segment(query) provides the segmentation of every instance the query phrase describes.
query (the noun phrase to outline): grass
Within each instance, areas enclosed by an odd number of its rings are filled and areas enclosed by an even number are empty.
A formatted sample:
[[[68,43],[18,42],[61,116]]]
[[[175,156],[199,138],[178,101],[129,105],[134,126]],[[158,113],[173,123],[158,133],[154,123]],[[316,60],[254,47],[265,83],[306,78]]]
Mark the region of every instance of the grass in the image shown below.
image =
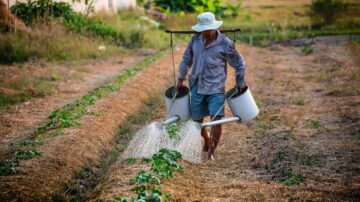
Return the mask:
[[[82,59],[101,58],[117,54],[123,54],[126,52],[123,48],[114,46],[110,42],[94,37],[89,37],[76,33],[67,32],[58,22],[55,21],[50,23],[41,23],[34,25],[32,33],[23,33],[17,32],[16,34],[10,33],[0,35],[0,64],[7,64],[20,63],[32,60],[44,59],[48,61],[59,61],[63,60],[70,61]],[[106,45],[106,50],[99,50],[99,46]]]
[[[22,80],[14,82],[7,83],[3,83],[4,87],[11,90],[15,92],[10,94],[0,92],[0,108],[15,104],[24,102],[33,98],[37,98],[46,96],[52,93],[53,92],[54,84],[50,81],[41,80],[37,79],[30,79],[26,80]]]

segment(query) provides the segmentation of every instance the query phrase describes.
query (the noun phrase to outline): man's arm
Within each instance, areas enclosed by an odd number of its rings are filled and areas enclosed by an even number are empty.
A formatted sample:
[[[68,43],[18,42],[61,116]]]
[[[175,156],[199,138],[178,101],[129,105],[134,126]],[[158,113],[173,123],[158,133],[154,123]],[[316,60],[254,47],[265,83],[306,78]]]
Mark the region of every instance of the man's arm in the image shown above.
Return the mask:
[[[236,75],[236,84],[238,92],[240,93],[245,90],[245,88],[247,85],[244,78],[245,76],[245,63],[242,56],[241,55],[236,49],[234,45],[230,42],[228,48],[226,52],[226,59],[229,64],[235,69]]]
[[[179,74],[178,78],[177,89],[183,87],[183,82],[186,78],[186,77],[188,70],[189,69],[190,69],[193,63],[193,49],[192,49],[194,37],[193,37],[190,42],[189,42],[185,51],[183,55],[183,57],[179,67]]]

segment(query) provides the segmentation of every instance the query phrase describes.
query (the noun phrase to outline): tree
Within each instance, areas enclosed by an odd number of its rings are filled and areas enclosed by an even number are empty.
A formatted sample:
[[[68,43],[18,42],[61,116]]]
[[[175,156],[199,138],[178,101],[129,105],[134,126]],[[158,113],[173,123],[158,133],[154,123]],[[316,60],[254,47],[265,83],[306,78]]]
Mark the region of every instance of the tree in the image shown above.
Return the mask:
[[[316,24],[330,25],[331,24],[335,22],[337,18],[341,16],[344,12],[348,10],[348,4],[342,2],[342,0],[313,0],[311,5],[310,8],[310,14],[312,21]]]

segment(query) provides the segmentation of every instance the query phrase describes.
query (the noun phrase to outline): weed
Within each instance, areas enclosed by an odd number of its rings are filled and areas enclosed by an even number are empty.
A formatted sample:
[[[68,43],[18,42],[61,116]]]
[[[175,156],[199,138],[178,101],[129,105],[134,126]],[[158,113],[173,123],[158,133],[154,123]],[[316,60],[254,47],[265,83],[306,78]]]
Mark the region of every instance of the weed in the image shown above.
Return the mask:
[[[134,158],[128,157],[130,158],[126,158],[125,161],[126,163],[131,164],[135,164],[136,163],[136,159]]]
[[[312,46],[307,44],[308,45],[303,46],[303,48],[301,50],[302,53],[306,55],[308,55],[312,53],[313,53],[313,49]]]
[[[11,174],[15,174],[17,172],[15,167],[18,166],[19,163],[18,160],[6,159],[0,159],[0,176],[6,176]]]
[[[316,129],[321,127],[322,126],[320,121],[318,120],[308,119],[307,121],[306,119],[306,123],[305,121],[307,127],[311,128],[315,128]]]
[[[293,104],[302,106],[305,105],[305,98],[301,97],[298,97],[291,100],[292,105]]]
[[[149,158],[145,158],[145,157],[141,159],[141,162],[145,164],[147,164],[151,162],[153,160]]]
[[[281,181],[281,183],[287,186],[297,185],[301,183],[303,180],[302,176],[298,175],[292,172],[294,171],[290,170],[289,170],[287,174],[287,178]]]

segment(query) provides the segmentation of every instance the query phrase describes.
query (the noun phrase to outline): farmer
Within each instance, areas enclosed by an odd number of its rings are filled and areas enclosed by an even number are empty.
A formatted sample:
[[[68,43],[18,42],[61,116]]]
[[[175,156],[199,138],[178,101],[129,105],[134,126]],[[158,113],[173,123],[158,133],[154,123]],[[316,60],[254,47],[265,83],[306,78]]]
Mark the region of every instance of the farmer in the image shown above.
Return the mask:
[[[177,89],[183,88],[183,82],[186,78],[188,69],[192,68],[191,74],[188,77],[189,84],[191,91],[191,109],[192,119],[197,122],[202,123],[205,117],[210,116],[211,120],[218,120],[225,115],[224,111],[225,91],[225,85],[227,73],[227,62],[236,69],[236,88],[239,93],[244,92],[246,85],[244,78],[245,68],[243,58],[235,48],[231,40],[221,33],[218,29],[224,22],[215,20],[214,14],[210,12],[201,13],[197,18],[197,24],[191,28],[200,34],[194,35],[188,44],[183,56],[182,61],[180,65]],[[208,159],[214,160],[214,153],[220,139],[222,132],[222,125],[211,126],[211,137],[205,128],[201,128],[201,134],[204,139],[205,144],[202,151],[207,152]]]

